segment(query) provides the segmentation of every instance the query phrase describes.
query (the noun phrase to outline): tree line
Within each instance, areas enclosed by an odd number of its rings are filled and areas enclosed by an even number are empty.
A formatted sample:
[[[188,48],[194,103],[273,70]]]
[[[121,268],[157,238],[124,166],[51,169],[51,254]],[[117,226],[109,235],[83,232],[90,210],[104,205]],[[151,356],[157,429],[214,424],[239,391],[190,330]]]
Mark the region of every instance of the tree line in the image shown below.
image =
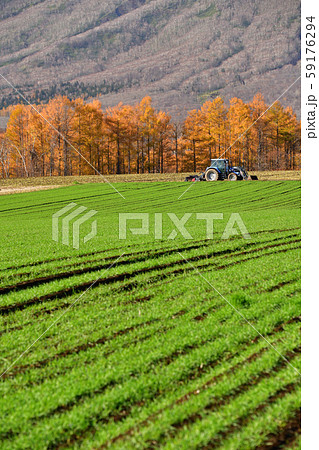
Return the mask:
[[[212,158],[229,157],[233,165],[243,165],[249,170],[294,170],[300,168],[301,133],[300,122],[290,107],[284,108],[278,101],[269,108],[261,94],[257,94],[249,104],[235,97],[226,105],[222,98],[206,101],[200,109],[189,111],[185,119],[173,118],[166,112],[154,108],[151,97],[145,97],[136,105],[126,105],[121,103],[114,107],[103,110],[98,100],[87,103],[81,98],[71,100],[64,96],[57,96],[46,104],[30,106],[20,104],[9,108],[10,115],[6,131],[0,135],[0,176],[4,178],[15,177],[86,175],[98,172],[104,174],[186,172],[203,170]]]
[[[105,78],[102,83],[96,84],[87,84],[78,81],[72,82],[63,82],[56,84],[52,84],[50,87],[42,89],[36,89],[28,95],[28,98],[31,103],[46,103],[58,95],[65,96],[72,100],[80,97],[87,100],[88,99],[95,98],[101,95],[106,95],[110,93],[116,93],[125,87],[130,89],[133,85],[132,80],[128,79],[121,81],[111,81],[107,83]],[[11,92],[10,94],[4,95],[0,98],[0,109],[4,109],[10,106],[22,103],[21,102],[21,97],[15,92]],[[28,86],[32,90],[32,85]]]

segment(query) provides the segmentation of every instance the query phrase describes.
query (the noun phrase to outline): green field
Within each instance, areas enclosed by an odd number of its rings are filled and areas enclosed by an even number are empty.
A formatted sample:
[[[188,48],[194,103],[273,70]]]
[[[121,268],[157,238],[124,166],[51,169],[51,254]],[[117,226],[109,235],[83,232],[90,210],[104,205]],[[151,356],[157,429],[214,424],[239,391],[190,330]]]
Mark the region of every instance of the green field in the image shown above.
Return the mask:
[[[300,181],[263,181],[255,182],[194,183],[188,192],[178,199],[189,185],[185,183],[116,183],[116,187],[126,199],[121,198],[108,184],[86,184],[0,197],[1,237],[0,247],[2,256],[0,264],[1,365],[0,430],[1,449],[105,448],[124,449],[237,449],[300,448],[300,228]],[[52,240],[52,215],[72,202],[96,211],[97,235],[77,249]],[[147,235],[134,235],[129,231],[125,240],[119,240],[119,213],[149,213],[151,232]],[[221,238],[231,213],[239,213],[251,237],[245,240],[240,233],[226,240]],[[174,227],[167,213],[174,213],[180,218],[186,213],[193,213],[186,225],[192,239],[186,239],[178,232],[175,239],[167,239]],[[222,213],[225,217],[214,222],[214,239],[207,239],[205,221],[196,219],[196,213]],[[163,216],[163,239],[155,239],[154,219],[160,212]],[[90,223],[85,223],[81,232],[83,236],[90,231]],[[130,222],[130,227],[139,227],[139,221]],[[18,359],[37,338],[36,343]]]

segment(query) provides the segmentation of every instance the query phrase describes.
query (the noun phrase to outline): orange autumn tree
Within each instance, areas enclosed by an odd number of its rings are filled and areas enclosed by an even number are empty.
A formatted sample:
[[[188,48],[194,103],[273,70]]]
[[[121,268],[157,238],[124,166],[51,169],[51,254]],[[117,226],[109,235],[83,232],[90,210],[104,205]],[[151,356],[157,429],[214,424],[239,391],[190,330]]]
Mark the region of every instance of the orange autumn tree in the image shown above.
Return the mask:
[[[291,108],[284,109],[282,105],[277,101],[269,110],[269,135],[270,149],[269,164],[271,168],[290,169],[294,167],[295,151],[295,143],[299,140],[298,136],[299,136],[298,130],[296,117]]]
[[[18,177],[29,176],[29,167],[28,154],[31,136],[30,135],[29,123],[30,117],[30,108],[23,105],[17,105],[11,113],[6,132],[7,144],[10,150],[11,162],[11,174]]]
[[[206,102],[201,109],[202,117],[203,117],[202,132],[205,137],[204,141],[209,148],[213,148],[210,152],[210,156],[217,157],[221,154],[226,151],[229,145],[228,136],[228,130],[227,109],[225,104],[221,97],[217,97],[215,100]]]
[[[133,112],[131,106],[120,104],[113,108],[108,108],[104,119],[105,121],[107,135],[112,145],[113,153],[115,156],[116,173],[118,174],[125,173],[125,165],[126,153],[129,152],[129,158],[131,161],[131,150],[129,147],[131,143],[132,135],[132,128]]]
[[[228,155],[234,165],[238,165],[245,166],[249,171],[250,159],[251,135],[250,128],[252,124],[252,118],[250,114],[250,110],[249,105],[245,104],[241,99],[235,98],[230,100],[230,106],[228,110],[229,142],[229,151]]]
[[[157,158],[153,157],[154,164],[153,165],[153,172],[157,172],[164,173],[165,164],[169,170],[174,164],[174,153],[172,150],[172,134],[173,128],[171,122],[171,116],[163,111],[156,112],[154,135],[155,136],[153,150]]]
[[[145,164],[146,168],[149,173],[151,172],[151,147],[153,143],[155,129],[154,128],[155,115],[155,111],[152,105],[152,101],[151,97],[145,97],[140,104],[140,114],[139,118],[141,126],[142,142],[142,174],[144,171],[144,149],[145,149],[147,160]]]
[[[8,146],[6,141],[7,139],[4,132],[0,132],[0,169],[1,177],[4,178],[8,178],[10,174],[10,154]]]
[[[269,130],[270,120],[269,115],[265,113],[268,107],[264,100],[263,94],[258,94],[254,96],[253,101],[249,105],[251,112],[251,117],[254,124],[251,129],[252,139],[252,150],[251,154],[252,158],[251,164],[258,170],[265,170],[267,166],[267,160],[269,160],[269,147],[267,139],[270,129]]]
[[[195,173],[197,169],[198,155],[198,149],[201,145],[202,141],[201,133],[203,124],[203,117],[201,111],[193,110],[189,112],[187,117],[184,123],[183,132],[183,146],[185,150],[185,170],[193,170]]]

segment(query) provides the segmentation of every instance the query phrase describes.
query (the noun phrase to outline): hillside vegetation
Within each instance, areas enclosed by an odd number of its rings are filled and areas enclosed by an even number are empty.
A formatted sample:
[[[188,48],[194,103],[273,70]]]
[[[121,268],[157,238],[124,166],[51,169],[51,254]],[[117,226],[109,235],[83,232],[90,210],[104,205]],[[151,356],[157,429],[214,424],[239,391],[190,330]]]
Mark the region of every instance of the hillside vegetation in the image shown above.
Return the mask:
[[[153,97],[158,107],[171,111],[178,109],[197,107],[206,100],[220,95],[226,100],[234,96],[250,101],[256,92],[261,92],[269,103],[276,99],[300,74],[300,2],[296,0],[281,2],[274,0],[237,0],[233,1],[183,0],[91,0],[89,4],[83,0],[28,0],[12,0],[8,2],[1,1],[0,60],[0,70],[34,102],[47,101],[57,93],[65,94],[72,98],[81,95],[85,98],[100,95],[103,107],[121,102],[132,103],[147,94]],[[297,83],[283,98],[283,103],[299,112],[300,91]],[[17,98],[10,87],[2,80],[0,86],[3,95],[0,107],[16,102]]]

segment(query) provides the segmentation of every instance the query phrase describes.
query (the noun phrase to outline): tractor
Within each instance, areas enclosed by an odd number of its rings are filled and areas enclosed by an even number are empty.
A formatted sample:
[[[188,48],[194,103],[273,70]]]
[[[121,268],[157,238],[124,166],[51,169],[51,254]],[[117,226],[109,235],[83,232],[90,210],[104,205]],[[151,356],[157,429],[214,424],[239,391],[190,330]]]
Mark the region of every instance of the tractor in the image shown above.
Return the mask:
[[[231,166],[229,159],[211,159],[211,165],[205,169],[206,170],[198,175],[192,175],[185,178],[185,181],[212,181],[223,180],[227,179],[231,181],[243,180],[247,180],[249,179],[254,180],[258,180],[257,176],[248,176],[248,174],[244,168],[239,166]]]

